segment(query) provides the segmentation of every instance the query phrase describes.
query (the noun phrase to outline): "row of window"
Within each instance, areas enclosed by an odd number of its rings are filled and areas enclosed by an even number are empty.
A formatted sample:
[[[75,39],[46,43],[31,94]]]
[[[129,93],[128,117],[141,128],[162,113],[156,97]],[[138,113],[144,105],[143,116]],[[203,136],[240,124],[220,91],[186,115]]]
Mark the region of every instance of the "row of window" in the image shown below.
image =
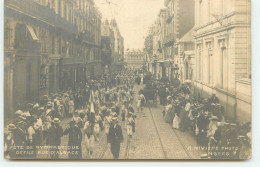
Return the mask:
[[[90,51],[82,48],[81,49],[79,45],[75,45],[69,41],[70,42],[63,41],[60,39],[56,40],[58,41],[56,42],[54,37],[52,37],[52,44],[51,53],[54,54],[58,53],[59,54],[65,54],[71,56],[86,56],[86,53],[92,62],[93,61],[93,57],[97,58],[101,56],[101,52],[100,49],[96,48],[93,51],[93,55],[90,54],[92,53],[87,51]],[[57,47],[56,45],[57,43]]]
[[[74,14],[73,7],[71,3],[66,3],[65,1],[59,0],[34,0],[37,2],[42,5],[47,6],[48,6],[56,11],[57,14],[61,14],[59,15],[64,18],[68,21],[72,23],[77,25],[81,30],[82,32],[83,28],[83,25],[85,25],[81,23],[79,18],[77,20],[76,16],[74,19]],[[74,7],[76,7],[75,10],[80,10],[84,12],[95,26],[100,27],[101,27],[101,19],[99,19],[97,12],[95,9],[94,4],[91,3],[91,4],[86,1],[88,0],[74,0]]]
[[[226,5],[229,6],[231,2],[232,4],[232,0],[227,0],[229,1],[223,0],[202,0],[198,0],[196,5],[197,5],[197,25],[200,26],[206,23],[211,21],[212,20],[217,20],[215,19],[221,20],[222,16],[225,15],[226,11],[225,12]]]
[[[215,85],[213,83],[215,76],[213,75],[218,75],[218,80],[217,86],[220,88],[227,90],[228,88],[228,75],[229,73],[228,64],[229,66],[227,48],[225,47],[219,47],[219,55],[213,58],[213,54],[210,52],[213,51],[209,48],[207,51],[207,56],[202,56],[205,55],[202,50],[201,45],[199,45],[197,51],[197,55],[198,59],[197,63],[198,75],[198,80],[203,81],[211,85]]]
[[[144,56],[126,56],[126,59],[131,60],[140,60],[144,59]]]

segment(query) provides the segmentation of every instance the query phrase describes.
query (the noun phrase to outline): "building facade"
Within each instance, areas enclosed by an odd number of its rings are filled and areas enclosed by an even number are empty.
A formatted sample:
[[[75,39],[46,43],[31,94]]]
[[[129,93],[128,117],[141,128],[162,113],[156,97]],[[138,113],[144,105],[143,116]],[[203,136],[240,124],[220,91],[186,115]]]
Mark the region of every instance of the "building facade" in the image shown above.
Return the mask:
[[[115,19],[112,19],[110,23],[110,26],[112,30],[114,33],[114,58],[113,69],[116,71],[121,70],[124,66],[124,39],[121,34],[120,31],[119,27]]]
[[[196,12],[195,19],[195,40],[196,66],[197,70],[196,75],[195,87],[196,95],[200,95],[206,98],[211,96],[212,94],[216,94],[224,108],[225,106],[226,117],[230,119],[234,119],[241,122],[251,121],[251,42],[251,18],[250,14],[251,4],[248,0],[196,0],[195,5]]]
[[[108,40],[105,42],[110,42],[110,45],[108,49],[110,49],[111,53],[111,64],[108,66],[110,70],[110,72],[121,70],[124,66],[124,39],[121,34],[120,31],[120,30],[115,19],[112,19],[110,22],[107,20],[104,21],[102,25],[102,38],[105,38],[102,40]],[[104,43],[103,46],[108,44],[109,43]],[[104,49],[106,51],[104,47],[101,48]]]
[[[165,9],[161,9],[159,13],[158,17],[152,27],[151,31],[146,39],[145,44],[148,60],[151,62],[149,63],[147,63],[149,68],[151,63],[153,67],[151,71],[158,78],[164,78],[170,81],[177,77],[179,77],[180,73],[180,67],[179,69],[180,62],[178,62],[178,58],[180,54],[179,49],[179,45],[178,41],[188,33],[194,26],[195,18],[194,19],[195,8],[194,4],[195,4],[194,0],[164,0]],[[149,35],[152,37],[153,41],[152,52],[153,50],[153,56],[147,49],[149,41]]]
[[[153,67],[154,69],[153,65],[155,62],[155,58],[153,54],[153,28],[155,27],[151,26],[149,30],[148,34],[145,38],[144,45],[144,49],[145,59],[147,71],[150,71],[148,72],[153,73]]]
[[[114,63],[115,49],[115,40],[114,33],[110,26],[110,24],[108,20],[105,20],[102,24],[101,34],[102,36],[101,44],[102,54],[101,58],[102,60],[102,68],[104,72],[104,74],[110,72],[112,68],[112,64]]]
[[[186,33],[183,37],[176,41],[174,46],[176,51],[175,54],[174,59],[176,63],[177,65],[178,63],[178,70],[176,70],[181,83],[182,83],[186,81],[191,81],[192,83],[195,79],[194,73],[195,75],[196,73],[196,68],[195,49],[194,30],[194,28],[191,29],[191,30]]]
[[[125,60],[124,60],[127,65],[128,68],[135,69],[140,69],[144,64],[145,66],[145,56],[144,52],[140,50],[136,50],[134,49],[135,50],[130,50],[126,51],[125,56]]]
[[[180,73],[180,63],[178,60],[178,56],[183,52],[179,52],[180,47],[178,41],[186,35],[194,26],[195,18],[194,20],[195,11],[194,0],[165,0],[165,6],[167,11],[166,18],[165,31],[164,42],[163,40],[164,47],[165,65],[167,68],[166,70],[168,75],[167,76],[168,79],[171,80],[174,78],[179,77]]]
[[[12,114],[14,109],[20,104],[22,104],[37,100],[44,95],[66,89],[74,84],[85,81],[86,78],[91,76],[100,75],[101,67],[101,14],[95,7],[93,0],[28,0],[24,1],[16,0],[7,0],[4,5],[5,19],[5,30],[4,54],[5,76],[5,114]]]
[[[145,54],[146,68],[158,79],[165,75],[165,69],[163,64],[164,60],[163,43],[162,45],[165,32],[165,25],[164,23],[166,11],[165,9],[161,9],[159,14],[153,25],[150,28],[148,35],[145,39],[145,46],[144,50]]]

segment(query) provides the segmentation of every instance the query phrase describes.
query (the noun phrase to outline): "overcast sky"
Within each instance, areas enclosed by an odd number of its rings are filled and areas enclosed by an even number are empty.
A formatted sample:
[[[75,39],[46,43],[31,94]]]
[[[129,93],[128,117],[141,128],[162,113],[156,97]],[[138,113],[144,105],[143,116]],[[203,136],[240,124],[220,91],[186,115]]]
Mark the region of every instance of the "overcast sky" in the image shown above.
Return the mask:
[[[115,18],[119,26],[121,34],[125,40],[125,49],[142,49],[144,46],[144,39],[148,32],[148,28],[152,25],[158,15],[161,8],[164,8],[164,0],[107,0],[111,2],[111,10],[105,0],[95,0],[96,5],[97,5],[102,13],[102,20]]]

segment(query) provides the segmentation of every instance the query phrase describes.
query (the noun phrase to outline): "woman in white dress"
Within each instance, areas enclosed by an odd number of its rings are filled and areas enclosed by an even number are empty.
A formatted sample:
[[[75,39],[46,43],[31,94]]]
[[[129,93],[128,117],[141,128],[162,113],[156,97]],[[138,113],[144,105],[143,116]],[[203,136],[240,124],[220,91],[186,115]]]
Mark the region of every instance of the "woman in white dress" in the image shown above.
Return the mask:
[[[74,112],[74,103],[73,99],[70,99],[69,104],[69,115],[72,116]]]
[[[100,123],[102,120],[101,116],[98,114],[96,114],[95,117],[94,132],[95,140],[98,141],[99,141],[100,127]]]
[[[174,113],[173,109],[173,105],[171,103],[171,99],[170,99],[168,100],[167,101],[167,106],[165,108],[165,112],[164,119],[166,123],[172,123],[173,119],[173,111]]]
[[[175,109],[175,113],[173,121],[173,129],[179,129],[180,127],[179,128],[180,122],[180,111],[179,102],[177,99],[174,103]]]
[[[84,127],[84,140],[85,138],[86,147],[88,154],[91,156],[93,153],[95,143],[95,139],[93,134],[91,126],[89,121],[86,121]]]
[[[133,131],[133,126],[135,122],[133,116],[131,112],[129,112],[127,116],[126,121],[127,134],[130,140],[132,139]]]
[[[111,113],[105,117],[104,120],[104,124],[105,134],[108,135],[111,121],[112,121],[112,117]]]
[[[128,111],[127,110],[126,106],[126,102],[124,102],[121,107],[121,112],[120,110],[121,114],[122,120],[124,122]]]
[[[143,107],[145,103],[146,102],[145,97],[141,92],[138,97],[137,104],[137,111],[138,113],[140,109],[142,114],[143,111]]]

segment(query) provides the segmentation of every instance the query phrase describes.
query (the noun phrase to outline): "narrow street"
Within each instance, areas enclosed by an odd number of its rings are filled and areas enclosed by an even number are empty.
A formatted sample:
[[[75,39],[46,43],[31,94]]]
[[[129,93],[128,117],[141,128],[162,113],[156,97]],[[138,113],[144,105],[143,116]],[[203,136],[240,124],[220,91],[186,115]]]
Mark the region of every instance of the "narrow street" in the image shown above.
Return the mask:
[[[121,117],[119,117],[119,123],[123,130],[124,141],[121,144],[120,154],[119,159],[140,159],[138,160],[147,159],[188,159],[186,158],[195,159],[200,159],[200,155],[205,154],[204,152],[191,150],[189,148],[197,147],[195,136],[187,132],[185,133],[178,130],[173,130],[169,124],[165,123],[163,117],[162,112],[163,108],[162,106],[150,104],[148,103],[146,107],[144,108],[143,113],[137,113],[136,124],[136,131],[133,136],[132,141],[128,140],[124,123],[121,121]],[[98,142],[96,141],[93,155],[90,157],[87,152],[84,138],[83,136],[82,143],[82,147],[83,159],[92,159],[96,160],[101,159],[113,159],[113,156],[110,150],[110,145],[107,141],[107,138],[103,130],[100,134],[100,141]],[[65,118],[61,123],[64,130],[68,125],[70,118]],[[68,140],[68,136],[63,136],[61,145],[66,147]],[[145,86],[137,85],[134,87],[135,93],[136,93]],[[136,113],[136,111],[136,99],[135,97],[133,104]],[[67,159],[67,155],[63,155],[59,157],[62,159]]]
[[[134,0],[130,1],[108,0],[22,0],[9,0],[4,2],[4,108],[4,158],[9,159],[39,159],[110,160],[114,159],[129,160],[180,160],[219,159],[223,160],[234,159],[252,159],[252,108],[251,37],[251,2],[247,0],[206,1],[198,0]]]

